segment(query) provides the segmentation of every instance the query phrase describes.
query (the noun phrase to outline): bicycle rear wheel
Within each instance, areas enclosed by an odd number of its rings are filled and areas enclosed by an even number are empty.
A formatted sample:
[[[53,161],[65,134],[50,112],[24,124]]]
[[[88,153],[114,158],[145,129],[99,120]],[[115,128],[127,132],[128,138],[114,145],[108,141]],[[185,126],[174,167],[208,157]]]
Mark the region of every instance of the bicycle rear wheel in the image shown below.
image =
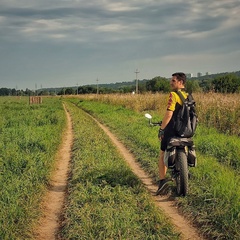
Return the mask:
[[[180,195],[186,196],[188,192],[188,168],[187,157],[185,152],[184,149],[182,150],[178,150],[177,155],[176,167],[178,172],[176,179],[177,193],[180,197]]]

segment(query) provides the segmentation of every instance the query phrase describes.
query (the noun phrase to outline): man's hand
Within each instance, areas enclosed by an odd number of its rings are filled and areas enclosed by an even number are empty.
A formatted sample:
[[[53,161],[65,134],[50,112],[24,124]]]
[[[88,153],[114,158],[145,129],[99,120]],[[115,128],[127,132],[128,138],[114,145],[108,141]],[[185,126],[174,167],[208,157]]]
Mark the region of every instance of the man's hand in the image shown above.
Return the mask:
[[[160,141],[163,139],[164,133],[164,129],[162,129],[160,128],[158,133],[158,137]]]

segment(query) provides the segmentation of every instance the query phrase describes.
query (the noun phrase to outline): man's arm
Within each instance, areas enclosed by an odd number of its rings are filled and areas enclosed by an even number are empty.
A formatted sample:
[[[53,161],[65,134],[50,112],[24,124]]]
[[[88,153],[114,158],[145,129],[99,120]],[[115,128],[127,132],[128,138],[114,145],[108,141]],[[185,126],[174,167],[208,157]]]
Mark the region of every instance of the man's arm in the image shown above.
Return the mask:
[[[161,129],[165,129],[166,127],[170,121],[173,115],[173,111],[167,110],[162,121],[161,128]]]

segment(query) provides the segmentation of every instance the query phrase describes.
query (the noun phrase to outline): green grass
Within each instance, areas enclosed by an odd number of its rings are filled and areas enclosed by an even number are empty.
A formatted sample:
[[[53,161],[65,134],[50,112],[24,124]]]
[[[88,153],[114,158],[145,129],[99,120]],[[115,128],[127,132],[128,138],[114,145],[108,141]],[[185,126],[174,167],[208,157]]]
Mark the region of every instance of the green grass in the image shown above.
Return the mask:
[[[215,158],[206,156],[199,154],[198,159],[199,164],[192,172],[193,176],[190,180],[190,195],[186,198],[178,198],[178,206],[182,207],[183,212],[189,216],[196,225],[200,226],[203,233],[204,233],[212,238],[223,239],[239,239],[240,234],[239,229],[240,218],[239,214],[240,210],[240,188],[239,184],[240,178],[233,170],[218,163]]]
[[[190,194],[185,198],[178,198],[177,203],[193,222],[200,227],[201,231],[207,235],[212,239],[240,239],[239,225],[240,221],[240,185],[239,168],[240,156],[239,152],[240,140],[236,137],[219,134],[215,131],[211,130],[207,130],[203,127],[199,125],[195,138],[198,157],[198,167],[190,169],[192,176],[190,180]],[[159,145],[157,137],[157,128],[149,128],[143,113],[137,113],[119,106],[114,106],[97,102],[73,99],[72,101],[80,107],[88,111],[109,127],[129,148],[135,155],[146,171],[150,173],[153,178],[157,179],[157,168]],[[153,116],[157,116],[157,112],[153,112]],[[228,143],[225,147],[224,143]],[[214,151],[214,148],[219,149]]]
[[[75,106],[68,103],[68,108],[73,119],[74,139],[75,137],[72,156],[72,176],[70,180],[68,202],[66,207],[65,220],[62,230],[61,237],[64,239],[179,239],[179,235],[175,233],[169,222],[156,207],[150,198],[149,194],[137,177],[134,175],[104,132],[97,125],[87,114]]]
[[[0,239],[25,239],[31,237],[31,230],[40,212],[39,206],[43,192],[48,182],[50,173],[53,166],[55,154],[61,140],[62,130],[65,125],[65,117],[61,101],[53,99],[44,99],[42,105],[29,105],[27,97],[18,98],[2,97],[0,100],[0,109],[1,113],[0,118],[0,182],[1,187],[0,198]]]
[[[65,239],[180,239],[163,215],[153,204],[148,193],[137,178],[131,171],[103,131],[84,112],[74,105],[67,103],[73,118],[74,130],[74,145],[72,155],[72,175],[70,181],[68,203],[61,235]],[[5,97],[0,99],[0,164],[0,239],[32,239],[32,229],[40,213],[39,205],[53,167],[55,154],[60,143],[63,130],[66,122],[61,100],[57,98],[44,98],[41,105],[29,105],[27,98],[15,98]],[[189,196],[182,198],[176,198],[177,204],[188,217],[211,239],[240,239],[240,185],[239,169],[240,143],[239,137],[220,134],[213,129],[208,129],[200,125],[194,138],[197,149],[198,167],[190,169],[191,173]],[[123,107],[75,99],[69,99],[74,103],[94,115],[102,122],[109,127],[130,150],[150,175],[157,180],[157,167],[159,147],[156,128],[149,127],[143,113],[138,113]],[[152,115],[157,119],[158,113],[152,110]]]
[[[217,160],[226,166],[228,166],[235,170],[239,173],[240,171],[240,142],[239,137],[235,136],[228,135],[220,133],[216,130],[212,128],[206,128],[199,126],[201,127],[197,130],[196,141],[195,141],[198,147],[198,150],[207,155],[215,157]]]

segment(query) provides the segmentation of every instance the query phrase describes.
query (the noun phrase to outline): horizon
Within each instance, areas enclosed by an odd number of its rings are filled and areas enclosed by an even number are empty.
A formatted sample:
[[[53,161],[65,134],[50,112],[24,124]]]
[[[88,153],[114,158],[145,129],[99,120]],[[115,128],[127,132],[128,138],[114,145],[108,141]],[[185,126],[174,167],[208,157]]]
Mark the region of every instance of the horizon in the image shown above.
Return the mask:
[[[99,83],[99,79],[98,82],[97,84],[97,81],[94,85],[94,83],[90,84],[80,85],[64,86],[46,87],[36,88],[36,84],[35,87],[35,89],[28,88],[28,87],[24,89],[16,88],[0,87],[1,90],[1,88],[14,89],[18,91],[24,91],[28,90],[32,91],[36,91],[48,89],[60,89],[71,88],[75,88],[87,86],[94,86],[99,85],[97,86],[106,85],[126,83],[136,82],[134,81],[136,81],[136,77],[135,79],[127,81],[112,82],[108,83]],[[207,75],[203,75],[199,77],[202,78],[206,76],[217,75],[225,74],[236,73],[240,72],[240,70],[235,71],[227,72],[210,73]],[[151,80],[156,77],[159,77],[157,76],[154,77],[150,79],[138,79],[138,81]],[[196,76],[194,76],[186,79],[190,80],[189,79],[199,78]],[[172,77],[168,77],[158,76],[160,77],[167,78],[165,79],[169,79]]]

